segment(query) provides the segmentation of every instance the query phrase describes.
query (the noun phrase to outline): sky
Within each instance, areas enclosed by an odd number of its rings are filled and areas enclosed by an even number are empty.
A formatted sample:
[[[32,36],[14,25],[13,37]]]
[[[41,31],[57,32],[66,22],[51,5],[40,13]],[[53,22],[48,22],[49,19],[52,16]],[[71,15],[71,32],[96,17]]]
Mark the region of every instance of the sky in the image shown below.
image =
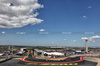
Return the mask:
[[[67,46],[84,47],[85,45],[85,40],[87,37],[88,41],[88,46],[91,47],[100,47],[100,9],[100,1],[98,0],[0,0],[0,45],[16,45],[35,46]]]

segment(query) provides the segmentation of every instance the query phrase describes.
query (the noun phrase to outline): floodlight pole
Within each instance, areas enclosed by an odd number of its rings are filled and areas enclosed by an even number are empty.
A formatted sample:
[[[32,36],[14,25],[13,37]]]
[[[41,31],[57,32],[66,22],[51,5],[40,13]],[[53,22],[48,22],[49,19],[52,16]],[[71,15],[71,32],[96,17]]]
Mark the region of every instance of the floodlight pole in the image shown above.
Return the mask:
[[[88,53],[88,47],[87,43],[88,39],[85,40],[85,45],[86,53]]]

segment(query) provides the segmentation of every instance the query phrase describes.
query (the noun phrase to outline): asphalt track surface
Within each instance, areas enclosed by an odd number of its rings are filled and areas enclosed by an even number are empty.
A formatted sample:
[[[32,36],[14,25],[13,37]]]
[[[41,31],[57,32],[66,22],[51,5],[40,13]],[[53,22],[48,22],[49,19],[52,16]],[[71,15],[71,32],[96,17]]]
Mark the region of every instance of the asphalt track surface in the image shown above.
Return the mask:
[[[63,65],[35,65],[32,63],[26,63],[25,61],[25,63],[21,61],[18,59],[13,59],[0,63],[0,66],[65,66]],[[84,61],[84,64],[78,65],[65,65],[68,66],[96,66],[97,63],[88,61]]]
[[[96,62],[92,62],[85,60],[79,63],[65,63],[63,64],[64,63],[58,64],[54,64],[56,63],[51,64],[47,64],[43,63],[44,64],[34,63],[26,62],[22,61],[19,59],[10,59],[10,60],[0,63],[0,66],[96,66],[98,64]],[[29,59],[31,59],[32,58],[30,54],[28,58]]]

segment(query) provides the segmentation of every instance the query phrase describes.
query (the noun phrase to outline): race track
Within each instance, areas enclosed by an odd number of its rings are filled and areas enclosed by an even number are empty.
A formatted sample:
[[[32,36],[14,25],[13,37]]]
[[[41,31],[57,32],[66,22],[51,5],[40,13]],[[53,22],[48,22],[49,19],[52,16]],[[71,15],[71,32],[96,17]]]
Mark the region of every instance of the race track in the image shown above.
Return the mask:
[[[51,64],[52,65],[37,65],[33,63],[31,63],[23,62],[18,59],[12,59],[5,62],[1,63],[0,62],[0,66],[57,66],[57,65]],[[96,66],[97,63],[88,61],[85,61],[85,63],[81,65],[65,65],[66,66]],[[64,66],[63,64],[59,64],[58,66],[63,66]]]
[[[32,58],[32,55],[30,54],[27,56],[24,57],[24,58],[27,57],[25,60],[27,60],[27,61],[31,61],[31,62],[22,61],[21,58],[12,58],[13,59],[7,60],[7,61],[0,63],[0,66],[96,66],[97,65],[97,62],[91,62],[91,61],[87,61],[87,60],[81,61],[81,62],[72,62],[72,63],[67,63],[68,61],[66,61],[66,63],[63,63],[63,61],[61,63],[58,62],[59,61],[55,62],[53,61],[53,63],[52,63],[48,61],[48,63],[45,63],[46,61],[44,63],[36,63],[36,62],[44,62],[40,60],[35,60],[36,61],[34,64],[34,59]],[[73,60],[70,60],[70,62]],[[76,61],[75,59],[74,59]],[[65,62],[65,61],[64,62]]]

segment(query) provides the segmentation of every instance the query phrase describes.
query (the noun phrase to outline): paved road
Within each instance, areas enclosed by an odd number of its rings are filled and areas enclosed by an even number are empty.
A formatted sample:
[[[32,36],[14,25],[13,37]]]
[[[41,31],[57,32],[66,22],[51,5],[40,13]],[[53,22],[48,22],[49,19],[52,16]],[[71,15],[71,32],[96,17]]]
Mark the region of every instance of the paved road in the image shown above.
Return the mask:
[[[19,59],[12,59],[2,63],[0,63],[0,66],[41,66],[41,65],[35,65],[33,63],[27,63],[26,62],[24,64]],[[66,66],[96,66],[97,63],[94,62],[90,62],[90,61],[85,61],[85,63],[80,65],[66,65]],[[46,65],[42,65],[42,66],[46,66]],[[53,65],[53,66],[57,66],[57,65]],[[64,65],[60,65],[60,66],[64,66]],[[48,66],[51,66],[51,65],[48,65]],[[58,65],[59,66],[59,65]]]
[[[0,66],[96,66],[97,64],[97,62],[94,62],[85,60],[85,61],[81,63],[77,63],[76,65],[72,63],[68,64],[70,63],[66,64],[62,64],[56,65],[57,64],[52,64],[46,65],[44,62],[44,65],[42,65],[34,63],[29,63],[21,61],[20,58],[14,59],[16,58],[12,59],[11,59],[7,61],[0,63]],[[32,58],[32,54],[31,56],[29,53],[28,58]]]
[[[0,63],[0,66],[28,66],[26,65],[18,64],[19,60],[20,59],[10,59],[10,60]]]

